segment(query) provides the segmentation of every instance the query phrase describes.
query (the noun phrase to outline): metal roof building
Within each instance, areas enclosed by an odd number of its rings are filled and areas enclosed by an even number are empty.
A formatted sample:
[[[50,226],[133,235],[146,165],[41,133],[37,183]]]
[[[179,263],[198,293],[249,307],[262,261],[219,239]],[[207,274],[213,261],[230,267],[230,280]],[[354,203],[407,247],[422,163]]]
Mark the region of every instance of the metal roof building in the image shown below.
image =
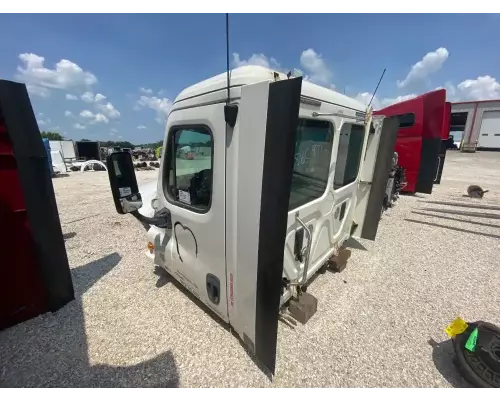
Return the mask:
[[[475,101],[451,103],[451,121],[450,134],[454,136],[455,141],[461,141],[461,151],[466,152],[474,152],[481,149],[496,150],[500,150],[500,99],[494,100]]]

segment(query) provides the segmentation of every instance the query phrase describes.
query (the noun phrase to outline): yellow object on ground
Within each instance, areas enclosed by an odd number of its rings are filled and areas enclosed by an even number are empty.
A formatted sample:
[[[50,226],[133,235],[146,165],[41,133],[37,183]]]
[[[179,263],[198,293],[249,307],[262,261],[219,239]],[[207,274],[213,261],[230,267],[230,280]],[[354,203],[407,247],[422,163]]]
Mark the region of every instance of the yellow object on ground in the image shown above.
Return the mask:
[[[449,337],[453,338],[457,335],[461,334],[462,333],[468,328],[468,324],[462,319],[458,316],[445,330],[445,331]]]

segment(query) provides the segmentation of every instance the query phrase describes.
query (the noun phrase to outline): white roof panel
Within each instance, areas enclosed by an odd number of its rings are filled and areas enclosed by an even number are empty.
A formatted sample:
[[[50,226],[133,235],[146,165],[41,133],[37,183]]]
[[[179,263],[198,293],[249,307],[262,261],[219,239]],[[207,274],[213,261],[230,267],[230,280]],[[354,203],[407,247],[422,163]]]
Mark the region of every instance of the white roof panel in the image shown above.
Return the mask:
[[[366,111],[366,107],[363,103],[330,89],[314,84],[308,81],[303,81],[302,95],[324,101],[361,111]],[[252,84],[268,80],[273,82],[275,73],[279,73],[281,80],[287,79],[286,74],[263,67],[259,66],[244,66],[231,70],[230,75],[230,81],[231,87]],[[227,89],[227,73],[222,73],[206,80],[202,81],[183,90],[177,97],[173,103],[177,103],[190,98],[202,95],[207,93]]]

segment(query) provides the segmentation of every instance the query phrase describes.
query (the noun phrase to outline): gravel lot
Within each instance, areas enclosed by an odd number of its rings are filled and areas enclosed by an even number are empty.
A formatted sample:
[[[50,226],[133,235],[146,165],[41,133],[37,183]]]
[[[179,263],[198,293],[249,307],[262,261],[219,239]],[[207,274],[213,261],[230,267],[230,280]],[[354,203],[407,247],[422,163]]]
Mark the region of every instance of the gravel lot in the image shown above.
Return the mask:
[[[308,323],[293,330],[281,323],[279,330],[276,378],[272,382],[261,372],[235,337],[164,276],[156,274],[144,255],[145,239],[143,228],[130,216],[119,216],[114,210],[106,172],[73,173],[53,180],[77,299],[55,314],[47,314],[0,332],[0,386],[191,386],[244,387],[249,386],[434,387],[465,386],[451,363],[451,344],[444,332],[446,325],[457,316],[470,320],[482,319],[500,325],[500,271],[497,266],[500,253],[500,211],[484,208],[485,204],[500,206],[500,153],[462,154],[450,151],[444,169],[443,184],[435,186],[433,195],[404,196],[383,218],[376,243],[357,244],[347,268],[340,274],[326,273],[314,281],[309,290],[319,300],[317,313]],[[466,188],[472,182],[490,190],[482,201],[463,198]],[[140,184],[155,180],[154,170],[137,173]],[[463,203],[465,207],[430,203],[434,201]]]

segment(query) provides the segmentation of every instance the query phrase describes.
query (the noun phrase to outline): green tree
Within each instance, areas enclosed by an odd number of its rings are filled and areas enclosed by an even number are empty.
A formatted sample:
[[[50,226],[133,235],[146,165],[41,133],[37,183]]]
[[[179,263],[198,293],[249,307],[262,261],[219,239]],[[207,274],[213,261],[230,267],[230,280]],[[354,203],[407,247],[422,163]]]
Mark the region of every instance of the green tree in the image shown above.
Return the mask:
[[[58,133],[56,132],[50,132],[42,131],[41,134],[42,138],[44,138],[55,141],[64,140],[64,137]]]

